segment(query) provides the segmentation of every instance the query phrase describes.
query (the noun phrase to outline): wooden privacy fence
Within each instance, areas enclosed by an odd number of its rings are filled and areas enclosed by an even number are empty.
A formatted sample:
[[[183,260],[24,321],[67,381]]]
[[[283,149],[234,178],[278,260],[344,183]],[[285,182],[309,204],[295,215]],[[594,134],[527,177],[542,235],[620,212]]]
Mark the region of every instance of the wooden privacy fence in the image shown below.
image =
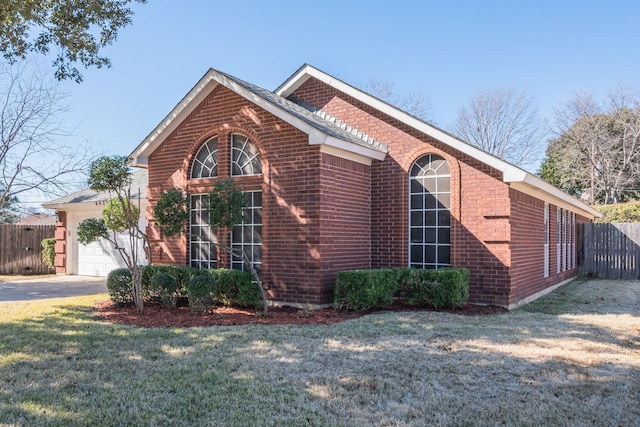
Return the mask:
[[[579,270],[580,274],[601,278],[616,279],[640,279],[640,223],[618,223],[606,224],[582,224],[582,243]]]
[[[46,238],[54,237],[55,233],[55,225],[26,225],[2,224],[0,227],[0,274],[45,274],[51,272],[42,259],[42,250],[41,241]]]

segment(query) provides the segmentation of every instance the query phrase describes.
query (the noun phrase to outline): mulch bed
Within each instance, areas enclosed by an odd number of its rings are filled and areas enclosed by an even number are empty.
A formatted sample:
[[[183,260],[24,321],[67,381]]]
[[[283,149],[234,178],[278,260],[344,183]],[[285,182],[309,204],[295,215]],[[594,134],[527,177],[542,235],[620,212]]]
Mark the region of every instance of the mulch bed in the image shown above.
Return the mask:
[[[438,311],[463,315],[488,315],[506,313],[506,309],[496,306],[478,306],[469,304],[459,308],[438,310],[419,308],[400,303],[395,303],[391,306],[384,309],[357,311],[347,311],[328,308],[308,311],[290,307],[270,307],[269,314],[265,317],[260,310],[225,307],[218,307],[204,314],[190,314],[188,307],[180,306],[175,309],[165,309],[159,303],[149,302],[145,303],[144,314],[137,314],[135,307],[119,307],[109,300],[105,300],[95,304],[94,313],[97,318],[115,323],[145,327],[200,327],[217,325],[222,326],[257,324],[330,324],[360,317],[371,313],[389,311]]]

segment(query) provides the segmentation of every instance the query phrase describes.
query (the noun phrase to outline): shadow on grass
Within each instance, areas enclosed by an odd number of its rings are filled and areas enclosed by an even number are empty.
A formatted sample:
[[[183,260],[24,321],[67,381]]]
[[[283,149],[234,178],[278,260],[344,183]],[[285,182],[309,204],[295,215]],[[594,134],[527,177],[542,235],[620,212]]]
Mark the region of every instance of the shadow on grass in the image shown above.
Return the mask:
[[[562,316],[537,316],[523,311],[499,316],[467,317],[428,312],[380,313],[340,324],[300,326],[293,325],[179,329],[144,329],[95,321],[88,306],[59,304],[50,313],[18,321],[0,323],[0,423],[23,425],[256,425],[494,425],[633,425],[640,417],[636,403],[640,398],[640,365],[628,362],[638,350],[624,345],[638,342],[631,331],[613,331],[605,326],[580,324]]]

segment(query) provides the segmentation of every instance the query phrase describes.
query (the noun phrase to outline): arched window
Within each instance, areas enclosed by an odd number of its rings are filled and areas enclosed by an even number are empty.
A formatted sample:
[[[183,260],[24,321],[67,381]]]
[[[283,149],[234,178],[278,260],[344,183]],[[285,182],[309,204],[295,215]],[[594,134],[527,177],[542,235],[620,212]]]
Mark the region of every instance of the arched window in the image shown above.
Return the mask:
[[[215,268],[223,266],[218,263],[217,237],[209,223],[208,207],[210,202],[207,194],[190,194],[190,265],[197,268]],[[244,252],[255,269],[260,273],[262,261],[262,191],[246,191],[246,204],[243,221],[235,226],[231,235],[230,244],[234,250]],[[230,150],[222,150],[222,162],[231,161],[231,176],[253,176],[262,174],[260,155],[257,147],[244,136],[232,133],[230,141]],[[190,175],[190,179],[215,178],[222,178],[226,176],[218,176],[218,136],[207,140],[198,151],[194,159]],[[244,270],[246,267],[241,256],[233,255],[230,261],[230,267]]]
[[[412,166],[410,171],[409,234],[409,267],[433,269],[450,266],[451,262],[451,244],[450,233],[451,225],[450,212],[451,200],[450,169],[445,159],[435,154],[427,154],[418,159]]]
[[[260,157],[257,147],[249,141],[247,137],[237,134],[232,134],[231,141],[231,166],[232,176],[260,175],[262,173]]]
[[[217,177],[218,173],[218,139],[217,136],[210,139],[203,144],[196,155],[192,166],[190,178],[192,179],[211,178]]]

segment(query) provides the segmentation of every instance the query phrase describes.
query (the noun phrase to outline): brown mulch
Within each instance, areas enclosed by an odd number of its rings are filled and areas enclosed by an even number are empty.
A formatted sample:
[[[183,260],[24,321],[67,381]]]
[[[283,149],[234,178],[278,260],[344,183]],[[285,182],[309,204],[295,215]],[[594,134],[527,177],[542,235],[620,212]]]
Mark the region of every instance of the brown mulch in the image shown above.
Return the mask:
[[[437,311],[433,309],[419,308],[400,303],[384,309],[359,311],[347,311],[328,308],[313,310],[306,310],[290,307],[271,307],[266,317],[260,310],[225,307],[218,307],[213,310],[203,314],[190,314],[188,307],[180,306],[175,309],[165,309],[158,303],[145,303],[143,314],[137,314],[135,307],[118,307],[109,299],[96,304],[94,311],[96,317],[109,322],[144,327],[189,327],[245,325],[250,324],[330,324],[356,318],[376,312],[391,311]],[[498,314],[506,312],[506,308],[495,306],[480,306],[468,304],[463,307],[438,311],[463,315],[485,315]]]

